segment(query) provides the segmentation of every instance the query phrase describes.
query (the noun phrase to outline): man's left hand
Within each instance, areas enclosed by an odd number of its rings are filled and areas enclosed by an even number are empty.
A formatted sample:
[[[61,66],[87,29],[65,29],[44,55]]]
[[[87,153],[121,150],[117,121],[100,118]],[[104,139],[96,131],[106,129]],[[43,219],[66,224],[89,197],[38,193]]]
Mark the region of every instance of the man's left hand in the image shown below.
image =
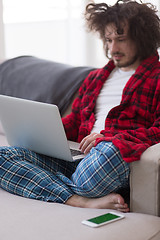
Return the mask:
[[[91,133],[91,134],[82,139],[82,141],[80,143],[79,147],[82,152],[86,154],[90,152],[88,151],[90,151],[92,147],[94,147],[96,139],[99,138],[104,137],[104,135],[95,133]]]

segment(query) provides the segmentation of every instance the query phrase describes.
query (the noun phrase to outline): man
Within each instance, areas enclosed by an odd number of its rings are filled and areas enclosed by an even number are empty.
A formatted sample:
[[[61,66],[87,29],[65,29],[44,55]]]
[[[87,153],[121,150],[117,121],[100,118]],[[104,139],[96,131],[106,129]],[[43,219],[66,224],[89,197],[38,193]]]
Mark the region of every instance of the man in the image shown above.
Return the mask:
[[[0,148],[0,186],[8,191],[12,193],[31,198],[54,202],[64,203],[72,206],[96,208],[109,208],[128,213],[129,209],[123,197],[119,194],[122,189],[127,189],[129,185],[129,164],[133,161],[139,160],[142,152],[150,146],[160,141],[160,67],[158,59],[157,49],[160,45],[160,31],[159,20],[155,10],[151,6],[133,1],[119,1],[113,6],[109,6],[105,3],[99,4],[89,4],[86,9],[86,19],[90,30],[98,31],[104,43],[106,54],[111,56],[111,60],[104,68],[91,72],[82,85],[79,91],[79,95],[74,101],[71,114],[62,119],[68,139],[80,142],[81,151],[88,154],[83,160],[73,163],[50,158],[30,151],[26,149],[14,147]]]

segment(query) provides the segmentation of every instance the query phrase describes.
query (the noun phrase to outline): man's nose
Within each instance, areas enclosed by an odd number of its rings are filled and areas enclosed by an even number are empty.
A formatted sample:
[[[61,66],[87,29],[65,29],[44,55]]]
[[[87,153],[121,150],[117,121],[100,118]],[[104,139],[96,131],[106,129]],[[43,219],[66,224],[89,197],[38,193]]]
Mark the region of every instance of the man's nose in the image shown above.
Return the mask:
[[[113,54],[113,52],[118,52],[119,48],[117,42],[116,41],[112,41],[111,47],[110,50]]]

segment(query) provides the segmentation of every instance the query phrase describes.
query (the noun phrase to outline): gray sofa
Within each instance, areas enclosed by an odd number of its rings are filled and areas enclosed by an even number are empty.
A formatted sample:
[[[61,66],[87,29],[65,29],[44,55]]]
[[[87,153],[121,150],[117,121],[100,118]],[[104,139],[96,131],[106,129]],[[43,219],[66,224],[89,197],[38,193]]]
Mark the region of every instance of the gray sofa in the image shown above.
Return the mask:
[[[82,220],[108,212],[108,209],[87,209],[77,208],[55,203],[47,203],[36,200],[27,199],[13,195],[0,188],[0,239],[5,240],[23,240],[27,239],[43,240],[59,239],[61,240],[98,239],[104,240],[108,239],[113,240],[121,239],[125,240],[147,240],[151,239],[156,240],[160,240],[160,143],[147,149],[142,155],[140,161],[131,164],[130,189],[130,206],[131,212],[125,214],[125,219],[104,226],[96,229],[90,228],[81,224]],[[87,75],[94,68],[88,67],[75,67],[63,64],[45,60],[30,56],[22,56],[17,58],[11,59],[5,62],[0,65],[0,94],[8,95],[37,101],[58,104],[62,116],[69,112],[70,106],[81,83]],[[2,126],[0,124],[0,146],[4,145],[8,145]]]

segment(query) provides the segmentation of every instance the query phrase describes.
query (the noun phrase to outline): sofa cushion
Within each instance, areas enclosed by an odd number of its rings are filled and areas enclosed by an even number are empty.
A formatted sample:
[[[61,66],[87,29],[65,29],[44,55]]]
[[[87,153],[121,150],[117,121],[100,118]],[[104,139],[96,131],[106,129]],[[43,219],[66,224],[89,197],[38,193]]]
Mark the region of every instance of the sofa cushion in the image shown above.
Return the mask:
[[[0,212],[1,216],[0,221],[0,231],[1,239],[6,240],[16,239],[17,240],[26,240],[30,239],[39,240],[52,240],[56,239],[65,240],[98,240],[96,239],[105,240],[107,239],[112,240],[150,240],[148,239],[156,240],[160,240],[160,218],[150,215],[130,213],[124,214],[125,218],[116,222],[108,224],[104,226],[95,229],[81,224],[82,220],[97,216],[108,212],[110,210],[100,209],[89,209],[72,207],[56,203],[48,203],[35,200],[26,199],[6,192],[0,188]]]
[[[54,104],[58,105],[58,106],[62,115],[64,113],[72,99],[75,93],[78,89],[82,82],[88,74],[94,68],[88,67],[76,67],[68,65],[47,60],[41,59],[31,56],[20,56],[3,62],[0,66],[0,94],[2,94],[32,100]]]

